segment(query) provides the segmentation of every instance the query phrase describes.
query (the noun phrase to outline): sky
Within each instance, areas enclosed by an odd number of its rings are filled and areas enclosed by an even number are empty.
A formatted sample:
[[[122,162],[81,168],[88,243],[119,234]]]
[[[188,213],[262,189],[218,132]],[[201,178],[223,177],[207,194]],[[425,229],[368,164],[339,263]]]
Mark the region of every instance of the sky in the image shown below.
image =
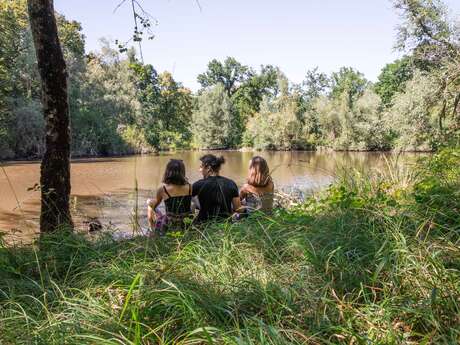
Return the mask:
[[[330,73],[337,70],[342,66],[352,67],[362,72],[370,81],[375,81],[383,66],[402,55],[393,49],[396,37],[396,27],[401,22],[390,0],[198,0],[154,0],[139,0],[144,9],[158,22],[152,29],[156,37],[152,40],[143,40],[142,47],[144,62],[153,65],[158,72],[169,70],[176,80],[195,91],[200,87],[195,77],[205,71],[209,61],[215,58],[221,60],[228,56],[232,56],[242,63],[257,69],[263,64],[278,65],[291,81],[297,83],[303,80],[307,70],[318,67],[320,71]],[[121,0],[55,0],[55,9],[69,19],[82,23],[87,52],[100,48],[99,38],[105,37],[113,40],[128,41],[133,31],[133,18],[129,0],[114,12]],[[460,0],[446,0],[453,17],[460,17]]]

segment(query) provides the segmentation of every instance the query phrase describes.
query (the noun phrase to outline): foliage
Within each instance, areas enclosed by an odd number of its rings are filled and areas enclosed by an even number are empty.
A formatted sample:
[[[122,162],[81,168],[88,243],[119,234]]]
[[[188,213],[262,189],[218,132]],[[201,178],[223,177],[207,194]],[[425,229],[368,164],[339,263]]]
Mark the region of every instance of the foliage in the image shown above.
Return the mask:
[[[323,145],[330,146],[337,150],[388,150],[391,146],[390,126],[386,122],[381,110],[381,101],[379,96],[373,92],[371,88],[367,88],[360,97],[355,100],[353,107],[349,107],[349,98],[347,93],[343,93],[341,98],[328,98],[324,96],[317,99],[313,106],[312,112],[316,115],[317,120],[320,131],[319,135]]]
[[[386,122],[381,109],[381,98],[371,88],[367,88],[362,95],[357,101],[353,111],[355,127],[354,128],[356,137],[353,140],[358,149],[373,150],[389,150],[392,146],[392,142],[391,131],[392,125]]]
[[[101,53],[97,55],[93,54],[87,63],[85,72],[82,77],[80,88],[80,96],[78,100],[78,108],[72,113],[73,129],[73,152],[78,155],[92,155],[99,154],[106,155],[123,153],[128,151],[121,139],[117,131],[120,125],[134,124],[141,105],[137,101],[128,62],[120,60],[116,51],[110,48],[106,41]]]
[[[398,47],[403,50],[410,51],[421,70],[428,72],[431,78],[436,80],[436,87],[432,92],[432,96],[438,107],[436,115],[438,119],[440,135],[437,139],[438,143],[449,142],[454,138],[458,140],[460,125],[459,127],[460,77],[460,28],[457,23],[448,16],[446,7],[439,0],[396,0],[395,6],[400,12],[404,20],[399,29]],[[450,122],[447,127],[444,122]],[[428,107],[425,111],[432,111]]]
[[[197,108],[193,113],[193,131],[196,145],[201,148],[219,149],[232,147],[237,144],[238,134],[239,130],[238,125],[239,121],[234,110],[232,103],[223,85],[219,84],[211,89],[203,92],[197,99]]]
[[[190,128],[192,117],[192,100],[191,91],[175,81],[169,72],[165,72],[159,75],[159,106],[157,112],[161,116],[161,120],[155,120],[160,128],[159,138],[161,143],[160,148],[170,147],[171,148],[180,148],[187,147],[191,139],[191,132]]]
[[[401,14],[403,21],[398,30],[398,37],[396,45],[399,49],[413,51],[414,57],[426,66],[433,66],[433,64],[440,63],[447,58],[454,58],[458,56],[459,44],[455,26],[453,21],[448,18],[446,6],[439,0],[394,0],[394,6]]]
[[[69,73],[69,97],[72,133],[72,152],[74,156],[83,155],[108,155],[141,152],[148,152],[154,150],[187,147],[191,140],[190,123],[192,108],[191,92],[175,81],[170,74],[165,73],[159,76],[152,66],[140,64],[136,59],[134,50],[128,50],[126,58],[113,48],[108,40],[103,39],[100,52],[95,52],[85,55],[85,43],[81,25],[77,22],[67,20],[64,16],[57,14],[58,29]],[[0,25],[2,32],[0,39],[0,74],[2,82],[0,86],[0,158],[39,158],[43,153],[43,120],[40,114],[40,86],[31,36],[27,21],[26,1],[17,1],[1,0],[0,5]],[[140,137],[132,138],[133,133],[137,133]]]
[[[417,203],[417,209],[424,214],[430,219],[436,220],[436,226],[431,226],[431,230],[442,232],[445,228],[456,226],[460,204],[460,150],[451,148],[442,150],[425,164],[420,171],[420,178],[414,186],[414,197]]]
[[[262,100],[264,96],[276,96],[278,92],[278,77],[281,72],[278,68],[271,65],[261,66],[261,73],[253,73],[251,77],[244,82],[235,92],[232,97],[232,102],[234,103],[236,110],[241,118],[243,126],[248,120],[252,116],[259,111]]]
[[[438,107],[437,99],[433,92],[426,91],[437,89],[437,81],[431,76],[423,74],[417,71],[412,80],[407,82],[405,93],[397,95],[394,99],[394,104],[389,111],[387,118],[388,124],[392,126],[392,131],[396,138],[395,147],[406,150],[430,150],[435,148],[439,143],[436,141],[440,134],[436,112],[432,109]]]
[[[0,123],[0,132],[6,137],[0,148],[0,157],[22,157],[35,158],[40,156],[43,152],[43,121],[40,111],[39,102],[41,94],[35,54],[32,39],[27,20],[26,0],[15,1],[3,0],[0,3],[0,26],[2,33],[0,40],[0,78],[2,82],[0,89],[0,117],[5,120]],[[76,80],[83,70],[84,58],[84,38],[81,32],[82,28],[78,22],[70,21],[58,14],[57,19],[59,33],[68,68],[71,74],[71,86],[70,95],[72,96],[78,93],[78,87]],[[71,102],[71,111],[75,104],[73,96]]]
[[[435,156],[420,168],[423,175],[363,174],[348,171],[329,189],[290,209],[278,209],[270,216],[256,214],[242,222],[215,224],[175,232],[158,240],[146,238],[116,241],[109,235],[90,240],[79,234],[60,233],[43,237],[39,247],[1,247],[0,255],[0,342],[22,344],[76,343],[81,344],[288,344],[404,344],[415,343],[452,344],[458,342],[459,287],[460,273],[459,219],[454,212],[459,209],[459,150],[450,150]]]
[[[381,97],[383,105],[387,107],[392,106],[392,99],[395,94],[404,92],[405,87],[405,83],[413,77],[414,67],[411,58],[407,56],[403,58],[386,65],[382,70],[374,87],[377,94]]]
[[[337,72],[333,72],[331,76],[331,96],[336,99],[340,98],[345,97],[349,107],[351,108],[358,97],[362,95],[369,83],[365,78],[363,74],[349,67],[343,67]]]
[[[10,149],[20,156],[23,157],[39,157],[43,154],[44,146],[43,140],[44,126],[42,113],[40,104],[36,101],[32,100],[28,100],[21,104],[16,104],[15,115],[10,124],[10,128],[20,140],[12,140],[10,144]]]
[[[219,84],[222,84],[228,96],[231,97],[242,83],[252,76],[253,73],[250,68],[240,63],[233,57],[227,57],[223,63],[215,59],[209,62],[207,71],[205,73],[198,75],[197,79],[198,81],[204,89],[213,87]]]
[[[307,109],[311,109],[312,102],[319,97],[326,94],[329,90],[331,85],[331,79],[324,73],[318,71],[318,66],[313,69],[307,71],[306,75],[304,80],[299,88],[299,92],[302,96],[304,102]]]
[[[107,155],[193,148],[238,148],[244,146],[259,149],[312,149],[323,147],[339,150],[433,150],[460,143],[460,30],[439,0],[393,0],[394,5],[402,19],[398,32],[397,47],[405,53],[404,57],[386,65],[373,86],[362,73],[350,67],[343,67],[327,76],[316,68],[307,71],[304,81],[296,85],[291,83],[277,66],[263,65],[257,71],[229,56],[224,61],[210,60],[206,71],[197,77],[202,88],[195,95],[168,72],[158,73],[153,66],[139,61],[133,48],[114,49],[109,41],[103,39],[100,51],[86,53],[81,24],[57,14],[58,29],[69,73],[69,97],[72,132],[72,155]],[[39,114],[40,87],[32,40],[27,21],[26,1],[0,0],[0,158],[39,158],[43,152],[43,121]],[[222,87],[226,96],[216,95]]]
[[[299,111],[298,100],[294,97],[290,95],[284,95],[272,101],[266,99],[262,104],[261,111],[249,121],[246,136],[246,141],[250,143],[257,149],[273,149],[277,150],[304,149],[308,148],[307,144],[302,141],[302,124],[299,118]]]

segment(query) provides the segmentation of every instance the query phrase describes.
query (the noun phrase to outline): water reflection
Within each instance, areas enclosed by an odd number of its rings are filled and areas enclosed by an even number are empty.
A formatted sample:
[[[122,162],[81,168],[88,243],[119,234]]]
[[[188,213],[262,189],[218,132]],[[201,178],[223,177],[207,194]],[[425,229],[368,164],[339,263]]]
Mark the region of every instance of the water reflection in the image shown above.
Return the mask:
[[[84,220],[90,217],[97,217],[104,225],[129,231],[132,227],[131,220],[133,210],[137,203],[142,227],[146,225],[145,214],[145,200],[153,195],[153,191],[160,184],[165,165],[172,158],[183,159],[187,169],[187,175],[192,182],[200,178],[199,169],[199,158],[205,152],[184,152],[157,156],[136,156],[104,159],[83,159],[72,161],[72,211],[77,227],[84,230]],[[367,170],[375,169],[380,170],[386,169],[386,160],[391,154],[375,153],[326,152],[259,152],[269,163],[277,189],[289,192],[296,190],[315,190],[323,188],[332,182],[338,171],[354,169]],[[39,191],[27,190],[39,181],[39,163],[8,163],[3,165],[8,178],[1,171],[0,180],[0,231],[6,233],[7,240],[14,239],[18,240],[31,239],[38,229],[39,211]],[[212,153],[222,155],[228,160],[222,169],[222,175],[232,178],[240,185],[245,182],[249,161],[255,154],[250,152],[226,151]],[[415,161],[416,154],[405,154],[400,157],[400,164],[409,164]],[[138,189],[136,193],[136,182]]]

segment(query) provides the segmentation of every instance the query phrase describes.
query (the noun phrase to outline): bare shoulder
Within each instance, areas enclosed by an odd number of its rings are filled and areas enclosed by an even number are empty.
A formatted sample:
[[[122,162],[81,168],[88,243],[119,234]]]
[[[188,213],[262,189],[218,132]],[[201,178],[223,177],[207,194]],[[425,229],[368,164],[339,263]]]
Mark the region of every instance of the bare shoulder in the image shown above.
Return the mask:
[[[162,195],[164,191],[164,187],[165,188],[167,187],[163,184],[162,184],[157,188],[156,193],[158,195]]]
[[[274,182],[272,181],[270,181],[268,185],[266,187],[268,192],[273,192],[274,190]]]
[[[241,187],[240,192],[243,193],[247,194],[250,193],[255,193],[256,191],[254,190],[254,186],[251,185],[247,183],[246,183]]]
[[[251,186],[247,183],[246,183],[239,189],[242,191],[248,191],[250,187]]]

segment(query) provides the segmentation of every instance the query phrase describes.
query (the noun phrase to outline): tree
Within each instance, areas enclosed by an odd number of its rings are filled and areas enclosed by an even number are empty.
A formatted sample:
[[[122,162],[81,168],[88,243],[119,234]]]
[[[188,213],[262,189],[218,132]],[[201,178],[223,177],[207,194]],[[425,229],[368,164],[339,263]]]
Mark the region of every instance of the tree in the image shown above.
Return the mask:
[[[75,155],[114,155],[139,152],[139,148],[135,142],[123,140],[124,131],[128,128],[132,131],[138,125],[141,114],[141,105],[137,97],[135,81],[135,74],[127,60],[120,57],[118,51],[111,49],[109,43],[104,41],[103,52],[91,54],[86,64],[85,71],[80,81],[78,98],[72,101],[77,104],[72,114],[73,142],[72,148]]]
[[[39,96],[39,83],[37,83],[38,75],[35,66],[35,53],[33,49],[32,37],[28,29],[27,12],[26,2],[22,0],[12,1],[0,0],[0,110],[0,158],[9,158],[18,157],[18,152],[14,149],[18,146],[22,149],[17,143],[18,133],[13,132],[17,122],[16,109],[25,110],[32,99]],[[27,126],[27,118],[22,117],[25,121],[24,126]],[[35,108],[34,104],[31,108]],[[26,112],[30,114],[33,112]]]
[[[403,24],[398,27],[398,34],[396,47],[405,51],[412,51],[416,59],[419,59],[431,65],[439,63],[446,58],[453,58],[458,57],[459,49],[458,38],[455,38],[455,29],[448,17],[446,8],[440,0],[394,0],[394,6],[400,12],[403,19]]]
[[[56,230],[64,225],[72,225],[69,203],[70,193],[70,144],[69,111],[67,88],[67,76],[66,65],[60,44],[52,0],[28,0],[28,9],[30,24],[32,32],[42,86],[42,99],[45,124],[45,152],[42,160],[40,181],[41,195],[41,205],[40,228],[42,233]]]
[[[231,99],[239,118],[240,122],[238,126],[241,130],[239,134],[237,142],[238,144],[243,141],[244,131],[249,120],[260,110],[260,106],[264,97],[274,97],[279,93],[278,78],[281,72],[278,67],[275,67],[271,65],[262,65],[261,68],[260,73],[255,73],[240,86],[233,95]]]
[[[197,100],[197,108],[193,114],[193,132],[196,145],[201,148],[220,149],[229,148],[233,146],[239,130],[237,127],[239,122],[235,115],[235,112],[231,101],[223,85],[219,84],[202,93]]]
[[[170,72],[163,72],[159,77],[159,104],[158,113],[160,117],[158,121],[160,128],[159,139],[160,137],[160,146],[164,148],[177,148],[187,146],[191,137],[190,127],[192,108],[192,104],[191,91],[175,81]]]
[[[235,92],[232,97],[235,106],[243,120],[244,124],[248,118],[260,110],[260,105],[264,96],[276,96],[278,92],[278,86],[277,79],[280,72],[278,68],[271,65],[262,65],[260,73],[255,73],[244,82]]]
[[[222,84],[228,96],[231,97],[236,91],[241,84],[253,75],[253,73],[250,68],[241,64],[234,57],[227,57],[223,63],[215,59],[214,59],[208,63],[208,68],[206,72],[198,75],[197,79],[203,88],[207,88],[212,87],[218,84]]]
[[[288,80],[284,74],[278,71],[277,76],[277,96],[265,96],[261,104],[259,112],[248,121],[244,139],[245,145],[251,145],[258,149],[275,149],[279,150],[302,149],[310,148],[311,144],[303,134],[303,121],[300,96],[296,91],[292,92]]]
[[[44,150],[44,119],[37,106],[41,96],[40,81],[32,35],[28,21],[26,0],[0,0],[0,53],[0,125],[0,158],[41,158]],[[69,77],[69,97],[71,117],[76,113],[78,106],[80,80],[85,67],[84,42],[80,24],[73,21],[69,21],[61,15],[56,14],[58,33],[62,47]],[[26,138],[22,135],[27,133]]]
[[[374,87],[376,93],[381,97],[383,104],[387,107],[391,106],[393,97],[395,94],[403,92],[405,88],[405,83],[412,78],[414,71],[414,66],[411,58],[407,56],[403,58],[386,65],[382,70]]]
[[[369,82],[365,79],[363,74],[357,71],[350,67],[343,67],[337,72],[332,73],[331,78],[331,96],[336,99],[345,96],[347,100],[349,108],[351,108],[358,97],[362,95]]]
[[[305,103],[309,103],[316,98],[324,94],[329,89],[330,85],[330,80],[326,74],[318,71],[318,67],[307,71],[306,76],[301,86],[301,92]]]
[[[380,97],[374,91],[371,87],[368,87],[360,98],[356,102],[353,112],[354,129],[353,148],[361,150],[381,150],[379,151],[391,150],[392,146],[391,124],[387,122],[382,111],[382,102]]]
[[[146,138],[150,144],[158,149],[165,149],[184,148],[189,146],[192,134],[190,129],[192,113],[193,108],[191,91],[175,81],[170,72],[164,72],[159,75],[151,65],[144,65],[138,61],[133,61],[130,66],[134,73],[138,98],[142,108],[139,125],[146,130]]]
[[[306,76],[302,83],[296,86],[297,91],[300,95],[301,107],[303,113],[304,131],[304,135],[310,138],[307,140],[311,142],[316,142],[320,135],[319,121],[315,107],[316,100],[320,97],[326,95],[330,89],[331,80],[326,74],[318,71],[318,67],[307,71]]]
[[[440,133],[436,118],[437,108],[440,106],[436,104],[436,94],[431,90],[435,90],[437,86],[436,78],[428,74],[417,71],[412,79],[407,82],[406,89],[404,93],[397,94],[394,99],[394,104],[388,111],[385,117],[388,124],[394,134],[396,148],[409,151],[416,150],[430,150],[434,149],[439,145]]]
[[[325,96],[321,96],[316,99],[313,105],[318,121],[318,126],[320,129],[320,136],[322,140],[322,144],[336,149],[342,149],[347,148],[350,144],[350,137],[346,130],[349,128],[350,109],[348,103],[347,95],[343,93],[342,97],[330,98]]]
[[[438,0],[394,0],[394,6],[400,12],[404,20],[403,24],[399,27],[397,47],[402,50],[411,52],[420,68],[429,72],[435,77],[435,85],[433,99],[433,104],[426,104],[431,108],[437,103],[439,107],[438,114],[438,127],[446,138],[450,135],[460,136],[460,111],[459,107],[460,101],[460,28],[455,26],[448,16],[446,7]],[[450,127],[443,126],[449,115],[452,120]]]
[[[131,62],[130,67],[133,71],[135,76],[136,94],[142,108],[139,124],[141,128],[145,129],[145,138],[150,145],[156,148],[161,147],[160,136],[161,126],[158,120],[160,115],[159,110],[160,94],[159,77],[157,72],[153,66],[149,64],[145,65],[136,60]]]

